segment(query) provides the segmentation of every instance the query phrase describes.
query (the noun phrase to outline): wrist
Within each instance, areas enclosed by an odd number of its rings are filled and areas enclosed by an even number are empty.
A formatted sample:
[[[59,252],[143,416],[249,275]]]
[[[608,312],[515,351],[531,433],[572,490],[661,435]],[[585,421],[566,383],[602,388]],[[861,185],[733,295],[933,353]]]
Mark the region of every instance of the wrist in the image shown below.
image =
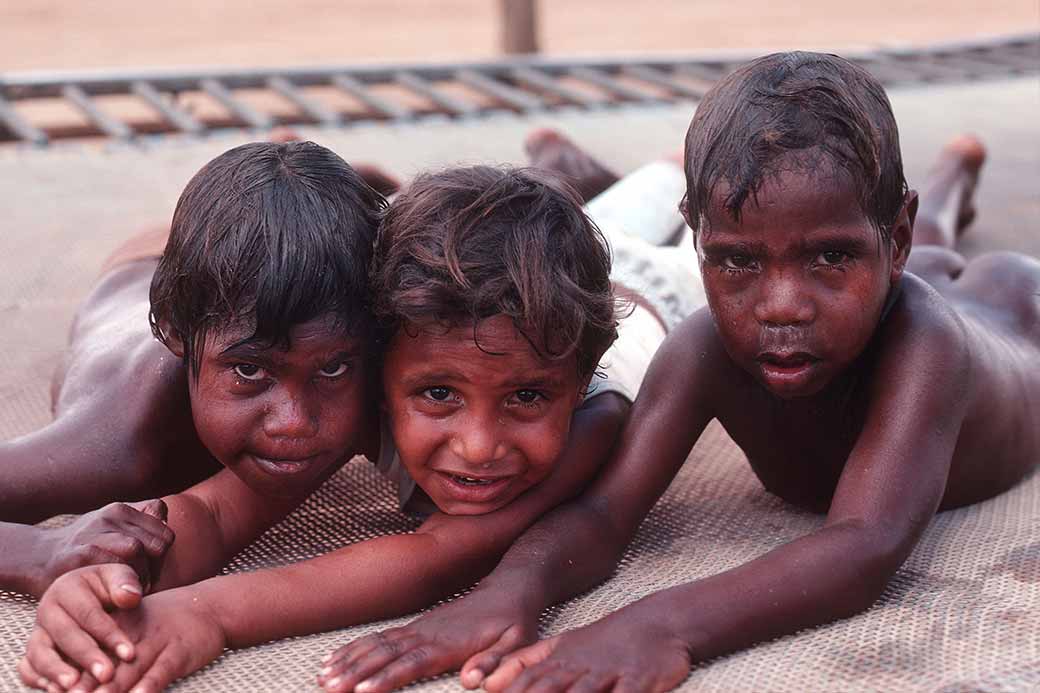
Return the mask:
[[[49,531],[35,526],[10,523],[0,523],[0,588],[27,594],[39,598],[51,582],[51,577],[47,575],[48,558],[52,553]]]

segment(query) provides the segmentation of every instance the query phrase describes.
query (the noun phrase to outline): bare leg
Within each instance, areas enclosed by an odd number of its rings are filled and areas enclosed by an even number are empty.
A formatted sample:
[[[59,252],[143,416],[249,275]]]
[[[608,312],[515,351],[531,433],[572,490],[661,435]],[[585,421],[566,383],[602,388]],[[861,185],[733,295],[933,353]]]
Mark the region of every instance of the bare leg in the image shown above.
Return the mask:
[[[533,166],[551,171],[561,175],[571,183],[582,197],[583,202],[587,202],[619,180],[617,175],[580,148],[560,132],[552,129],[539,129],[534,131],[526,138],[525,149]]]
[[[921,191],[921,201],[914,229],[915,246],[934,245],[952,249],[957,239],[973,221],[975,216],[974,195],[980,172],[986,156],[986,149],[975,136],[965,134],[954,138],[945,146]]]

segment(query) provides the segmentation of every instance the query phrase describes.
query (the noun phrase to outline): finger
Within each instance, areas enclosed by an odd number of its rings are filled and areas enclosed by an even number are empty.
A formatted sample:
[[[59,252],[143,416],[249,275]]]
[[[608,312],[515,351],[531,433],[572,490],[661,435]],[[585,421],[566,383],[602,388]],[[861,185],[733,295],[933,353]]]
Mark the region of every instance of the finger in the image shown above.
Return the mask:
[[[19,660],[17,668],[20,678],[25,685],[42,690],[46,690],[51,682],[45,677],[38,673],[29,661],[27,657],[23,656]]]
[[[144,654],[136,661],[121,664],[114,679],[104,686],[97,689],[96,693],[122,693],[126,691],[133,693],[159,693],[164,690],[179,677],[182,662],[168,650],[164,650],[154,657]]]
[[[615,677],[588,672],[570,684],[569,693],[597,693],[612,690],[616,693],[619,691],[615,688],[615,683],[618,679]],[[642,689],[634,689],[633,693]]]
[[[98,644],[115,653],[120,659],[127,660],[133,657],[133,644],[105,608],[107,604],[114,604],[118,607],[135,606],[140,603],[140,587],[136,583],[136,575],[126,565],[108,564],[85,572],[71,574],[59,580],[44,599],[37,613],[37,619],[40,626],[53,640],[62,653],[93,673],[102,681],[106,681],[110,662],[98,649]],[[95,664],[102,664],[98,670]]]
[[[75,685],[68,693],[89,693],[95,690],[99,684],[99,681],[92,675],[88,672],[82,672],[79,680]]]
[[[99,566],[92,570],[84,576],[90,580],[95,593],[102,602],[109,603],[121,610],[129,610],[139,607],[143,594],[143,588],[138,573],[129,566],[117,563],[112,563]],[[125,638],[128,643],[130,638]]]
[[[528,668],[545,660],[555,648],[558,641],[558,636],[550,639],[541,641],[517,651],[503,659],[496,670],[487,677],[484,682],[484,689],[493,693],[504,690]]]
[[[438,657],[436,653],[420,645],[408,650],[374,674],[367,676],[353,688],[356,693],[387,693],[418,679],[443,673],[452,669],[453,665],[446,658]]]
[[[47,690],[56,685],[66,689],[74,685],[79,678],[81,672],[69,664],[62,658],[55,647],[54,642],[47,632],[38,627],[31,632],[26,647],[26,653],[23,659],[27,661],[28,668],[36,675],[38,687]]]
[[[120,514],[119,530],[133,533],[138,538],[153,557],[157,557],[163,554],[175,538],[174,532],[166,523],[167,508],[164,502],[160,500],[154,500],[133,504],[122,504],[126,511]]]
[[[369,636],[364,644],[345,657],[340,657],[321,670],[319,681],[327,691],[335,692],[354,690],[356,685],[406,652],[413,639],[400,632],[386,631]]]
[[[141,584],[146,587],[150,581],[149,555],[143,542],[133,534],[134,530],[129,528],[123,531],[103,533],[92,540],[93,547],[101,554],[108,557],[97,562],[101,564],[110,563],[127,564],[139,577]]]
[[[573,670],[549,663],[533,666],[525,671],[510,687],[511,693],[517,691],[526,691],[530,693],[555,693],[561,691],[569,691],[571,685],[582,678],[585,672]]]
[[[488,648],[469,657],[462,666],[460,673],[460,679],[463,686],[468,689],[474,689],[480,686],[488,674],[496,670],[504,656],[514,651],[519,647],[527,644],[524,629],[518,625],[513,625],[505,631],[499,639]]]
[[[78,674],[73,678],[60,674],[54,677],[51,673],[60,669],[53,663],[52,656],[60,659],[58,652],[80,670],[91,672],[99,681],[106,681],[111,678],[113,671],[112,663],[99,646],[98,642],[88,629],[98,629],[97,623],[102,620],[112,621],[110,617],[100,609],[85,619],[87,623],[71,617],[65,609],[49,609],[45,619],[40,615],[41,626],[45,629],[53,644],[51,648],[41,649],[38,654],[39,658],[32,657],[32,664],[47,677],[57,681],[66,688],[70,688],[78,678]]]

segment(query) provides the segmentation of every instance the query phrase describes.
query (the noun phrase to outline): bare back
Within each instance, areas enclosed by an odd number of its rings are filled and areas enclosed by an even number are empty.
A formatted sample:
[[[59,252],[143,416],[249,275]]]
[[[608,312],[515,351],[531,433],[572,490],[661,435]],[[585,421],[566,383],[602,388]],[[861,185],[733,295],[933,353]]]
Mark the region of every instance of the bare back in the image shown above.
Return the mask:
[[[185,370],[182,363],[153,338],[148,322],[148,288],[156,261],[137,260],[108,271],[78,310],[71,330],[68,350],[56,372],[52,390],[54,421],[42,429],[0,446],[0,476],[12,478],[0,484],[4,520],[33,521],[59,513],[86,511],[113,499],[130,500],[151,497],[179,490],[217,471],[218,465],[199,443],[191,418]]]

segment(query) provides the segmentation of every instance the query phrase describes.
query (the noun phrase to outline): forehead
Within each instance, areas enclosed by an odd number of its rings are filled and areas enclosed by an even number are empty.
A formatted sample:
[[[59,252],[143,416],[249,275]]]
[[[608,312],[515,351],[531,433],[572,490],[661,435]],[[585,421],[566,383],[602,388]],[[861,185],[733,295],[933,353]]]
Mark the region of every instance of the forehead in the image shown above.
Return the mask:
[[[207,334],[205,349],[209,352],[219,353],[238,347],[246,347],[255,351],[270,351],[286,353],[305,351],[335,349],[356,352],[361,350],[363,343],[362,339],[352,336],[341,320],[333,314],[328,314],[293,326],[287,332],[285,340],[279,339],[272,344],[267,340],[254,338],[255,325],[252,320],[240,320],[218,327],[212,328]]]
[[[859,235],[864,232],[876,236],[876,231],[862,207],[856,186],[849,175],[825,163],[814,169],[798,166],[783,167],[765,178],[757,191],[746,199],[738,214],[731,213],[725,206],[731,191],[728,185],[720,184],[712,194],[702,229],[701,240],[708,244],[714,237],[765,233],[797,236],[807,234],[815,230],[846,231]]]
[[[399,373],[410,372],[436,372],[482,382],[495,383],[518,378],[544,378],[562,381],[577,377],[577,363],[575,354],[561,359],[549,359],[540,354],[506,316],[498,315],[478,322],[449,327],[407,325],[398,330],[388,346],[386,357],[387,368]]]

